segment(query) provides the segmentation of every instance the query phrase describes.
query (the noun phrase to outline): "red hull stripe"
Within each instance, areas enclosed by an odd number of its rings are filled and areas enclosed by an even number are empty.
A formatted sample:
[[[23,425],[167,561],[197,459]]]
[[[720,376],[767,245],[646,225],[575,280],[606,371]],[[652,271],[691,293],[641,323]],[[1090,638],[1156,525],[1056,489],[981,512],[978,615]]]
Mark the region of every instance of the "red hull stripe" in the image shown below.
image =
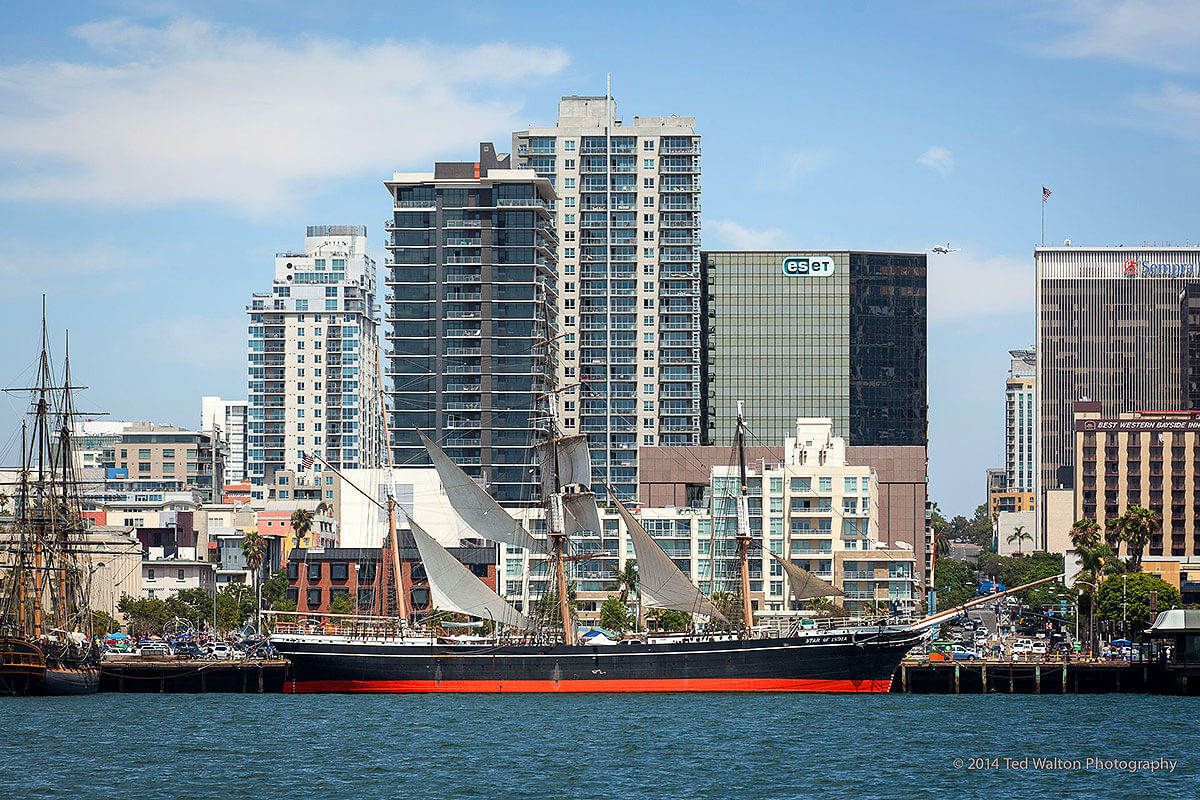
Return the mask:
[[[291,693],[367,692],[388,693],[447,692],[718,692],[889,692],[892,680],[806,679],[747,678],[698,678],[694,679],[590,679],[561,681],[545,680],[472,680],[450,681],[414,680],[335,680],[289,681],[285,683],[285,691]]]

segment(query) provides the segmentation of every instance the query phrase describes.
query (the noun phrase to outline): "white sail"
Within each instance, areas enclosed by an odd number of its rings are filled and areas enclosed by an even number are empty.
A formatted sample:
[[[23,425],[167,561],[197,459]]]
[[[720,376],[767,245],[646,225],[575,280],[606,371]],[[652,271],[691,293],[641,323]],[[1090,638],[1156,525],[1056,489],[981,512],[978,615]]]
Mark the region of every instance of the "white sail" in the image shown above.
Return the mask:
[[[450,503],[456,513],[469,528],[483,538],[526,549],[538,554],[547,554],[548,551],[542,543],[535,539],[498,504],[469,476],[458,467],[448,455],[422,432],[418,430],[419,435],[440,477]]]
[[[637,563],[638,580],[642,603],[645,607],[671,609],[702,614],[712,617],[726,619],[678,567],[661,547],[623,505],[614,497],[617,507],[633,542]]]
[[[530,628],[529,620],[493,591],[409,517],[407,518],[429,580],[432,604],[435,608],[457,612],[481,619],[485,619],[515,627]]]
[[[551,494],[555,491],[554,478],[555,457],[557,457],[558,477],[558,486],[562,487],[576,485],[590,486],[592,482],[590,456],[586,435],[579,434],[560,437],[548,442],[535,445],[546,496]]]
[[[565,521],[565,528],[567,535],[588,531],[601,534],[601,523],[594,493],[587,492],[583,493],[569,494],[563,496],[563,506]]]
[[[820,597],[844,596],[844,592],[799,566],[777,554],[771,553],[772,557],[779,562],[789,579],[793,596],[798,601]]]

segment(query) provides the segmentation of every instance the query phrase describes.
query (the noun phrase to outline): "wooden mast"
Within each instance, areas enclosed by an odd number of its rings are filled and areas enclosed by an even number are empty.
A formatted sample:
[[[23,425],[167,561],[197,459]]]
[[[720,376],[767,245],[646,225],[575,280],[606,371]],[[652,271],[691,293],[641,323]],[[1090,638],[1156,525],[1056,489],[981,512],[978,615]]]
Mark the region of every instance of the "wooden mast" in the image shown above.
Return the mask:
[[[381,360],[377,339],[376,344],[377,366],[377,377],[379,388],[384,437],[388,468],[388,487],[387,510],[389,529],[389,538],[392,556],[393,579],[397,600],[397,615],[407,622],[408,618],[408,606],[403,584],[402,563],[400,552],[401,544],[399,540],[395,518],[394,468],[384,390]],[[384,606],[382,597],[380,607]]]
[[[552,481],[553,491],[549,500],[548,509],[549,523],[548,528],[555,565],[560,616],[565,644],[570,645],[575,644],[574,625],[571,618],[566,575],[566,539],[565,520],[559,474],[558,445],[556,440],[557,434],[555,423],[556,417],[556,398],[551,393],[547,398],[550,411],[549,443],[552,457]]]
[[[740,490],[737,502],[738,523],[737,540],[738,555],[740,564],[740,581],[744,623],[747,630],[753,626],[753,614],[750,593],[749,566],[749,550],[751,538],[748,509],[748,486],[744,448],[745,442],[743,412],[742,402],[738,400],[737,439]]]

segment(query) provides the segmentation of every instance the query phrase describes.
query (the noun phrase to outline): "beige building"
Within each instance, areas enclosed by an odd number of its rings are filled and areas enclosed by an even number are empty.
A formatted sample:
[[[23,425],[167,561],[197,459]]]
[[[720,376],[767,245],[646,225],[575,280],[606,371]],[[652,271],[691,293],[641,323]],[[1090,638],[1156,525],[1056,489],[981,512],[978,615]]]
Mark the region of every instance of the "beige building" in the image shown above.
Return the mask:
[[[1131,412],[1105,418],[1099,402],[1081,401],[1074,404],[1073,444],[1074,460],[1074,519],[1093,519],[1103,527],[1135,504],[1154,510],[1161,516],[1161,531],[1153,536],[1144,554],[1151,556],[1200,556],[1200,481],[1197,474],[1200,463],[1200,412]]]

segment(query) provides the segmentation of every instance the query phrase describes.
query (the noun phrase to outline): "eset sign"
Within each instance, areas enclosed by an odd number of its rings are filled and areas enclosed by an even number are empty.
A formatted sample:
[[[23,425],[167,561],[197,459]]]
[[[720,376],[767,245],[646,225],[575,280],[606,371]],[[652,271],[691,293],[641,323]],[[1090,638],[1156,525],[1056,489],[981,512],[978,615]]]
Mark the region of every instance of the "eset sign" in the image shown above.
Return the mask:
[[[804,276],[817,277],[829,276],[834,274],[834,260],[830,257],[788,257],[782,261],[782,275],[790,277]]]

